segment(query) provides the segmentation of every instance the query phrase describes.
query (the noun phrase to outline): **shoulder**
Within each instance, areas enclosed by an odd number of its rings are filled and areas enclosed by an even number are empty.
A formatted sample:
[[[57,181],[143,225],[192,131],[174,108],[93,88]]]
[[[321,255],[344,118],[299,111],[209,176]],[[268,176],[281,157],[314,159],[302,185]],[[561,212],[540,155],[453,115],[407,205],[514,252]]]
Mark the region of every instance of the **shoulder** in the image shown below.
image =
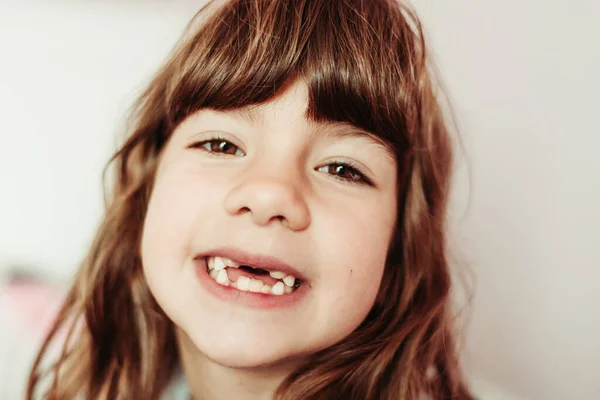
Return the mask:
[[[174,376],[172,380],[165,391],[164,395],[162,396],[161,400],[188,400],[191,398],[186,380],[183,374],[179,370]]]

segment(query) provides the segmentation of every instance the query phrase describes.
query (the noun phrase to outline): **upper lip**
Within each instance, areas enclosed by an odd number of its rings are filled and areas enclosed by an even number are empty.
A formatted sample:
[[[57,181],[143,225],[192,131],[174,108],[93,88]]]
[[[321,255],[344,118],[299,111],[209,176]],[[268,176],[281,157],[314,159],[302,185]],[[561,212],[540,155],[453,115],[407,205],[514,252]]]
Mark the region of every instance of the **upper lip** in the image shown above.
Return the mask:
[[[249,253],[237,248],[219,248],[213,250],[207,251],[196,257],[222,257],[230,259],[242,265],[245,265],[270,271],[280,271],[306,282],[306,279],[300,271],[286,263],[276,258],[271,256]]]

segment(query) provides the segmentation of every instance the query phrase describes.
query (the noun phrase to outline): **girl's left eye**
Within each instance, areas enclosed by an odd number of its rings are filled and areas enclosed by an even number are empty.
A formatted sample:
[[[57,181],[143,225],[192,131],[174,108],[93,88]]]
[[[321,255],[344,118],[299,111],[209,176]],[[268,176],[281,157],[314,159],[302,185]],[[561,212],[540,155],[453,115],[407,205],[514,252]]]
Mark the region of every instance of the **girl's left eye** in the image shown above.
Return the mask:
[[[219,138],[213,138],[192,144],[190,147],[200,149],[207,152],[211,154],[217,154],[237,156],[245,156],[245,153],[237,146],[225,139]]]
[[[337,161],[328,164],[318,168],[317,167],[317,171],[326,173],[332,175],[336,179],[338,179],[347,183],[356,184],[361,184],[370,186],[374,186],[374,183],[364,174],[354,166],[350,163]]]

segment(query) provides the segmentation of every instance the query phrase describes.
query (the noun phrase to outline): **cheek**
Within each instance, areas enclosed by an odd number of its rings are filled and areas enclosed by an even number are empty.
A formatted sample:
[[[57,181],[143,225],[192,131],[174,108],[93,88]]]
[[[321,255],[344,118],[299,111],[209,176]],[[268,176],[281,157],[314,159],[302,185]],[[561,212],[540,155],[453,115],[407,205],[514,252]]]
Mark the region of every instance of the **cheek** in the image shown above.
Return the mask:
[[[375,300],[382,278],[388,249],[388,245],[395,220],[393,210],[390,206],[388,213],[388,208],[378,209],[376,213],[357,213],[338,215],[333,219],[328,220],[328,228],[321,229],[325,236],[321,239],[322,259],[321,280],[327,289],[323,294],[331,305],[333,314],[339,319],[348,319],[341,324],[349,324],[348,329],[352,329],[362,322],[370,310]],[[328,235],[327,232],[336,232]]]
[[[387,253],[387,237],[380,232],[369,231],[365,229],[355,231],[355,235],[348,234],[343,236],[346,240],[340,244],[341,251],[338,260],[335,273],[340,286],[347,288],[344,290],[349,296],[340,292],[342,298],[354,297],[356,302],[361,302],[362,298],[367,303],[371,302],[375,297],[381,282]],[[370,308],[369,304],[366,308]]]
[[[390,205],[385,206],[374,204],[370,206],[363,204],[357,204],[346,209],[338,209],[336,213],[329,213],[330,217],[326,219],[328,227],[322,227],[323,237],[321,247],[329,258],[338,258],[344,265],[339,267],[343,270],[336,272],[340,276],[342,271],[346,271],[348,278],[360,277],[365,278],[371,275],[379,276],[378,271],[383,269],[395,220],[394,208]],[[337,261],[335,265],[341,264]]]
[[[180,168],[171,167],[163,170],[157,179],[150,199],[142,233],[141,248],[141,258],[143,271],[150,290],[165,313],[177,324],[183,324],[186,316],[180,312],[194,300],[193,292],[188,292],[182,289],[182,282],[190,282],[191,264],[192,255],[191,250],[198,234],[198,221],[203,219],[201,213],[210,208],[206,203],[207,186],[203,180]]]
[[[173,173],[169,174],[165,173],[157,180],[149,203],[142,236],[142,256],[144,267],[160,266],[165,268],[174,264],[181,264],[189,254],[187,250],[193,237],[194,223],[197,219],[197,215],[203,208],[201,203],[204,190],[201,182],[178,178]]]
[[[168,187],[164,188],[159,185],[152,195],[149,205],[144,225],[142,240],[142,255],[150,255],[154,256],[168,249],[173,249],[182,238],[181,234],[185,227],[185,208],[180,205],[177,197],[168,195],[170,191]]]

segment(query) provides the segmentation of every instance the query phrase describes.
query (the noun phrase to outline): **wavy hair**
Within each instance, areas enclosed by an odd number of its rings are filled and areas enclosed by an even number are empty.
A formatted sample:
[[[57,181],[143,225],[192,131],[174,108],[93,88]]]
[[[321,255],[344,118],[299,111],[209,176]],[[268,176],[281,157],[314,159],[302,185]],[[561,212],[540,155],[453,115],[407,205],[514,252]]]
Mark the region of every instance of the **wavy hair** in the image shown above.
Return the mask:
[[[451,298],[451,280],[446,241],[446,212],[452,166],[452,141],[442,111],[420,22],[412,8],[392,0],[232,0],[217,4],[209,3],[193,18],[177,46],[133,107],[128,138],[107,165],[114,176],[105,216],[53,326],[43,344],[31,371],[26,398],[31,399],[43,389],[47,399],[72,399],[78,396],[96,399],[159,399],[179,364],[173,326],[153,298],[144,279],[140,257],[140,238],[159,157],[173,130],[191,113],[204,108],[219,110],[234,109],[267,102],[295,80],[305,81],[309,91],[309,116],[315,120],[343,122],[365,129],[382,139],[394,151],[398,168],[398,217],[376,303],[363,323],[344,340],[311,356],[282,382],[275,395],[277,400],[357,399],[412,400],[424,395],[433,398],[472,399],[460,368]],[[59,349],[58,357],[50,360],[53,346]]]

